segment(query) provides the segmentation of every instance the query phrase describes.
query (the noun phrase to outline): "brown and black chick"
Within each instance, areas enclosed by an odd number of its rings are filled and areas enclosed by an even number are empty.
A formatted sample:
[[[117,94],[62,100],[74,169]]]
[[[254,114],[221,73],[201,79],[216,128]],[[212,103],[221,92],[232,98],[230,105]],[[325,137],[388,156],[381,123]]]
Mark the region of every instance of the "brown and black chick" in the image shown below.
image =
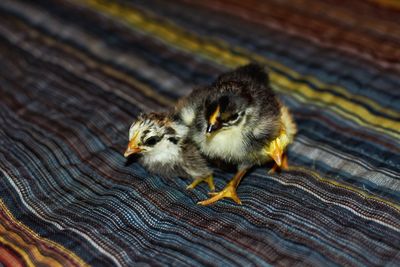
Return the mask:
[[[296,127],[287,108],[280,103],[269,85],[268,73],[260,66],[255,64],[250,64],[219,76],[211,86],[195,90],[178,105],[178,111],[183,122],[190,127],[189,135],[198,146],[203,155],[210,159],[221,160],[236,165],[238,172],[221,192],[213,193],[211,198],[198,203],[206,206],[223,198],[231,198],[237,203],[242,203],[237,195],[236,190],[242,178],[249,169],[256,165],[261,165],[272,160],[276,162],[273,171],[279,167],[284,169],[288,167],[284,151],[293,140],[296,131]]]
[[[201,182],[207,182],[212,192],[215,189],[213,181],[212,171],[208,166],[206,161],[191,140],[186,137],[189,131],[188,127],[172,119],[173,116],[165,113],[149,113],[140,115],[132,124],[129,131],[129,144],[123,156],[128,157],[134,154],[139,154],[139,163],[150,172],[159,175],[166,177],[191,177],[195,179],[187,188],[192,189]]]

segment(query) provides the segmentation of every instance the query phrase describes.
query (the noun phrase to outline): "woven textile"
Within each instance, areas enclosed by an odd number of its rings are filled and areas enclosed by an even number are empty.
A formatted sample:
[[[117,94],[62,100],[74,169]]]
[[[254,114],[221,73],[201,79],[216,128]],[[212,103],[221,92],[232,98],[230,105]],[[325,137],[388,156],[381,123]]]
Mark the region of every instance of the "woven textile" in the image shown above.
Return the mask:
[[[260,1],[222,0],[187,1],[137,0],[133,1],[71,0],[36,1],[0,0],[0,263],[6,266],[46,265],[51,266],[204,266],[303,266],[400,266],[400,3],[390,0],[349,1],[329,0]],[[185,189],[191,180],[182,178],[170,179],[148,174],[140,165],[123,157],[130,124],[141,111],[164,110],[172,106],[179,97],[188,94],[194,86],[209,83],[219,74],[249,62],[258,62],[269,67],[271,84],[281,99],[291,110],[300,132],[288,152],[291,171],[267,175],[268,166],[256,168],[245,177],[237,191],[243,205],[224,200],[206,208],[195,203],[207,198],[208,188],[204,184],[191,191]],[[215,169],[216,186],[220,190],[234,174]]]

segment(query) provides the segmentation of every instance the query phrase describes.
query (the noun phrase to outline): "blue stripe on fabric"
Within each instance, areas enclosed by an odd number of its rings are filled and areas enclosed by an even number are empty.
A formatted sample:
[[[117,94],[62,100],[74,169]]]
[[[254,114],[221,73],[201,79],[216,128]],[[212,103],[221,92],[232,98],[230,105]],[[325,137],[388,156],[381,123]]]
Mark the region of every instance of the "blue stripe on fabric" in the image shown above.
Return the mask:
[[[342,170],[334,169],[322,161],[314,158],[310,158],[304,155],[295,153],[295,152],[289,150],[290,160],[294,165],[305,166],[315,170],[319,173],[324,174],[330,177],[335,180],[347,183],[364,190],[372,193],[378,195],[389,198],[397,202],[400,202],[400,192],[391,189],[387,187],[379,186],[369,180],[365,179],[361,176],[355,176],[348,173]]]

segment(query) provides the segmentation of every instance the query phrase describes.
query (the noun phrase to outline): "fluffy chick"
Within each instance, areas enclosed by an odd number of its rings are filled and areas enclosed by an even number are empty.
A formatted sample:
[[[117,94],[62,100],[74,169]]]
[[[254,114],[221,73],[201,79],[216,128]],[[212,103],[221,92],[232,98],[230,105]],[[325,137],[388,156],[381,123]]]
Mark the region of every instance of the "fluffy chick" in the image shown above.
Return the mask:
[[[189,131],[188,127],[175,121],[169,114],[161,113],[150,113],[140,115],[136,121],[134,121],[129,130],[129,143],[124,155],[126,158],[134,154],[140,154],[139,163],[152,173],[166,177],[171,177],[175,176],[186,177],[190,176],[195,180],[186,188],[190,189],[193,188],[203,181],[207,182],[212,192],[215,189],[213,181],[212,171],[208,166],[206,161],[200,153],[196,146],[186,137]]]
[[[272,168],[272,172],[279,167],[288,169],[286,156],[283,154],[286,148],[292,141],[297,130],[288,109],[279,102],[269,85],[268,73],[260,66],[255,64],[250,64],[219,76],[211,86],[199,88],[179,103],[177,109],[182,121],[191,128],[192,140],[197,144],[201,151],[207,158],[220,160],[237,165],[238,172],[222,191],[214,194],[211,198],[198,203],[206,206],[223,198],[231,198],[237,203],[242,203],[236,194],[236,189],[245,173],[254,165],[260,165],[272,160],[277,164]]]

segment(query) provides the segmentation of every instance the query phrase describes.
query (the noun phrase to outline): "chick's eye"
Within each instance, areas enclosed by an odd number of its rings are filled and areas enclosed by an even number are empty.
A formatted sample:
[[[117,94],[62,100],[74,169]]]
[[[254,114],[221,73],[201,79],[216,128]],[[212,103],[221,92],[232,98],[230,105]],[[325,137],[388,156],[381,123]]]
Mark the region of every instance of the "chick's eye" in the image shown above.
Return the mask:
[[[229,119],[231,121],[233,121],[237,119],[239,115],[240,114],[236,113],[232,115]]]
[[[151,137],[146,140],[144,144],[148,146],[153,146],[160,141],[160,138],[155,136],[153,137]]]

